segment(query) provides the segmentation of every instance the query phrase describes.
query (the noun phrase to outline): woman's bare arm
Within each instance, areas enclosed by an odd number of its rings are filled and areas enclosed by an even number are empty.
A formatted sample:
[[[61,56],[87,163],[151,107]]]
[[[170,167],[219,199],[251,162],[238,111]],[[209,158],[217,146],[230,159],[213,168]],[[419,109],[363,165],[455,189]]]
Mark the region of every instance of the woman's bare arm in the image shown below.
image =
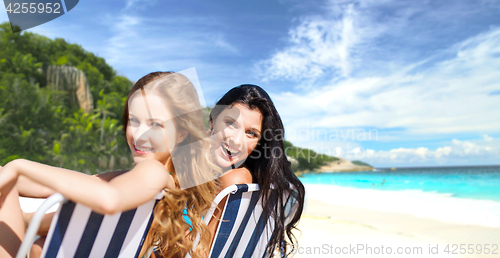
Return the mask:
[[[17,189],[21,197],[36,198],[47,198],[51,195],[55,193],[55,191],[43,185],[37,183],[24,176],[19,176],[18,180],[16,184]],[[96,175],[95,176],[105,181],[109,181],[115,177],[120,175],[128,171],[124,170],[125,171],[118,171],[108,172]]]
[[[16,185],[18,186],[18,190],[23,186],[27,192],[32,194],[22,197],[39,198],[45,198],[49,196],[55,191],[42,185],[36,183],[23,176],[20,176]],[[45,214],[40,225],[37,235],[41,236],[45,236],[48,231],[53,217],[55,212]],[[94,176],[101,179],[105,181],[109,181],[115,177],[122,174],[127,171],[115,171],[111,172],[108,172],[100,174]],[[24,219],[27,227],[33,217],[34,213],[24,213]],[[39,190],[34,191],[28,187],[35,187],[39,189]],[[24,182],[19,182],[23,179]]]
[[[102,181],[96,177],[65,169],[46,165],[26,160],[16,160],[7,164],[0,172],[0,191],[11,182],[17,180],[19,176],[24,176],[37,183],[59,192],[69,199],[75,202],[81,203],[100,213],[112,214],[118,212],[134,208],[146,202],[154,197],[162,188],[174,188],[173,178],[169,176],[162,164],[154,160],[147,160],[140,163],[133,169],[129,172],[116,177],[109,182]]]
[[[19,176],[19,177],[16,183],[16,187],[21,197],[36,198],[46,198],[55,193],[55,191],[45,186],[35,182],[24,176]]]

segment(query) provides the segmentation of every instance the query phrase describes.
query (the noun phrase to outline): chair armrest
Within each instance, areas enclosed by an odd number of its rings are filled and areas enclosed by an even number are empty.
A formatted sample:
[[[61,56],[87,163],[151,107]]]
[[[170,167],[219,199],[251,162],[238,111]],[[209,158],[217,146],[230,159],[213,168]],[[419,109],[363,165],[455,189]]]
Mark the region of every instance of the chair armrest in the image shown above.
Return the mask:
[[[242,192],[246,192],[259,191],[260,189],[259,185],[257,184],[251,183],[253,184],[244,184],[232,185],[227,187],[217,194],[217,195],[212,203],[211,207],[206,213],[203,219],[203,223],[205,223],[205,225],[208,225],[216,208],[223,199],[230,194],[235,194],[243,187],[247,188]],[[195,250],[200,240],[200,235],[198,234],[193,242],[193,251]],[[191,258],[191,257],[190,253],[186,254],[185,258]]]
[[[16,258],[26,258],[27,253],[29,252],[33,243],[42,220],[47,210],[48,210],[52,207],[57,204],[61,204],[65,199],[60,193],[55,193],[46,199],[34,214],[30,222],[23,241],[17,253]]]
[[[240,189],[239,186],[245,186],[249,188],[244,192],[258,191],[260,188],[258,184],[243,184],[241,185],[232,185],[227,187],[217,194],[217,195],[212,203],[211,207],[206,213],[204,217],[203,222],[207,225],[209,223],[214,211],[219,204],[224,198],[230,194],[235,194]]]

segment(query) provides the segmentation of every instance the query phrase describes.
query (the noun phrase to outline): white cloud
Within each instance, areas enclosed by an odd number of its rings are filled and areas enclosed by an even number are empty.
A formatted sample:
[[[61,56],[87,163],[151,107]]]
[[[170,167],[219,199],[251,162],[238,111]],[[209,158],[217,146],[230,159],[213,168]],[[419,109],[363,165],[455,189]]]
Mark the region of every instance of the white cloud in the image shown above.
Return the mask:
[[[416,148],[402,148],[392,149],[388,151],[376,151],[369,149],[365,150],[361,148],[354,149],[347,157],[352,157],[357,154],[357,157],[369,163],[378,164],[408,164],[417,165],[421,163],[430,164],[448,163],[451,161],[457,163],[474,163],[487,161],[497,163],[500,156],[500,141],[497,141],[485,143],[484,141],[462,141],[454,138],[447,146],[443,146],[433,150],[424,147]],[[362,155],[356,153],[362,153]]]
[[[415,134],[474,133],[500,132],[500,120],[491,118],[500,117],[499,97],[488,93],[500,89],[500,27],[469,39],[442,51],[439,55],[456,53],[449,58],[435,63],[423,62],[402,67],[400,72],[387,75],[362,78],[349,78],[339,81],[334,79],[328,86],[320,86],[305,93],[298,93],[287,92],[273,96],[279,111],[284,117],[285,125],[293,130],[300,130],[305,123],[314,127],[329,128],[361,127],[380,128],[404,128],[405,133]]]
[[[108,58],[108,62],[112,63],[116,63],[123,59],[123,54],[125,49],[129,48],[130,39],[135,37],[139,38],[137,27],[139,27],[141,20],[139,17],[124,14],[117,18],[112,28],[114,35],[108,40],[106,50],[107,48],[106,55]]]
[[[426,147],[408,148],[395,148],[388,150],[376,150],[362,147],[362,142],[348,141],[315,141],[307,140],[294,142],[294,145],[309,149],[320,155],[323,154],[331,156],[341,157],[350,160],[361,160],[376,166],[408,166],[431,165],[468,164],[497,164],[500,157],[500,140],[494,140],[487,142],[480,140],[470,140],[466,141],[454,139],[439,147],[432,149]]]
[[[323,77],[347,78],[361,74],[371,74],[384,75],[396,72],[410,63],[415,63],[452,44],[478,32],[478,27],[487,28],[482,23],[487,23],[494,27],[498,22],[498,18],[492,18],[493,12],[500,7],[499,3],[483,1],[468,2],[444,1],[439,2],[386,0],[382,1],[364,0],[329,0],[324,4],[322,12],[311,15],[302,16],[295,20],[297,24],[290,28],[283,48],[277,50],[269,57],[255,65],[263,80],[290,80],[299,82],[305,79],[314,80]],[[481,22],[477,18],[482,17]]]
[[[393,1],[348,0],[344,1],[332,1],[326,14],[302,17],[297,26],[290,29],[287,44],[273,55],[258,64],[264,80],[292,80],[290,91],[271,95],[287,129],[287,139],[296,145],[319,150],[323,146],[342,147],[345,155],[355,155],[349,159],[361,159],[358,155],[365,154],[372,157],[366,160],[375,164],[403,163],[424,164],[451,164],[475,158],[477,164],[498,162],[499,143],[487,134],[497,134],[500,130],[500,112],[499,95],[490,93],[500,90],[500,28],[492,26],[483,31],[458,26],[449,22],[451,17],[462,19],[476,19],[481,12],[472,9],[470,4],[460,3],[432,8],[420,2],[405,2],[404,6]],[[305,141],[288,132],[297,132],[305,129],[310,130],[325,130],[374,129],[379,131],[377,143],[365,143],[371,149],[363,149],[364,142],[350,139],[332,142],[313,140]],[[424,139],[426,143],[443,142],[453,137],[458,138],[438,148],[394,148],[389,151],[378,151],[386,143],[397,146],[397,142],[414,142]],[[457,141],[461,135],[484,135],[481,141]],[[477,2],[476,8],[490,8]],[[305,89],[301,86],[305,83],[310,85]],[[484,143],[497,143],[492,146]]]
[[[393,50],[422,41],[426,41],[428,37],[421,37],[408,33],[408,27],[416,27],[413,17],[422,15],[423,10],[430,16],[435,12],[426,8],[419,2],[406,2],[402,5],[397,1],[347,0],[343,1],[331,0],[326,2],[323,13],[299,17],[297,25],[290,29],[283,49],[278,50],[270,57],[257,63],[256,68],[263,81],[286,79],[284,80],[300,81],[306,79],[314,80],[322,76],[348,78],[358,69],[366,66],[367,57],[377,56],[386,61],[383,65],[386,69],[400,70],[400,59],[406,59]],[[403,34],[411,44],[397,44]],[[377,42],[383,36],[388,37],[381,42]],[[370,62],[373,68],[379,64]],[[399,38],[397,41],[392,38]]]
[[[126,3],[124,10],[135,9],[145,9],[150,7],[157,3],[157,1],[153,0],[147,0],[149,1],[141,0],[127,0]]]
[[[258,68],[265,79],[273,79],[284,78],[292,80],[317,77],[323,74],[328,70],[333,70],[341,76],[346,76],[350,74],[352,67],[351,53],[352,49],[360,40],[360,35],[359,33],[362,29],[355,22],[358,15],[353,7],[349,5],[339,18],[337,13],[328,13],[327,17],[317,16],[304,17],[298,26],[289,31],[289,46],[273,55],[270,59],[259,63]]]
[[[212,40],[216,46],[217,46],[221,49],[228,51],[232,53],[239,53],[239,51],[237,48],[227,41],[225,37],[221,34],[216,34],[212,35]]]

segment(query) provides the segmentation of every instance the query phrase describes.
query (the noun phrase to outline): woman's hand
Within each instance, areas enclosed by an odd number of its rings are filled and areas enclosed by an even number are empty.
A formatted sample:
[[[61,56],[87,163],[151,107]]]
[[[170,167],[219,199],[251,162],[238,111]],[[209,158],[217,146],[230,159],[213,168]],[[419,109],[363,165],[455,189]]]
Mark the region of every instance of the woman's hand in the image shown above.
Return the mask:
[[[2,206],[4,201],[6,197],[15,185],[17,180],[18,176],[17,172],[11,167],[15,166],[15,161],[13,161],[9,163],[4,167],[0,168],[0,207]]]

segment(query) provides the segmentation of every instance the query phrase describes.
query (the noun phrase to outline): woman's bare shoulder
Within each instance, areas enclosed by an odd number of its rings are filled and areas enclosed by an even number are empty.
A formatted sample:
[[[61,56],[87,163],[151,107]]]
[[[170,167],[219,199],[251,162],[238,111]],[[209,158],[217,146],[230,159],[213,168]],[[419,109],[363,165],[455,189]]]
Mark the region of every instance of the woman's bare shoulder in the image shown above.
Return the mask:
[[[132,172],[136,175],[140,175],[142,177],[146,177],[149,179],[146,181],[152,181],[156,183],[162,182],[162,184],[165,183],[164,188],[174,189],[175,187],[173,176],[169,173],[171,172],[166,169],[165,165],[158,161],[153,159],[149,159],[141,162],[136,165],[130,172]]]
[[[221,183],[222,188],[225,188],[231,185],[238,184],[248,184],[252,183],[252,176],[250,171],[246,167],[242,167],[240,168],[232,169],[232,170],[225,173],[219,178],[219,182]]]

